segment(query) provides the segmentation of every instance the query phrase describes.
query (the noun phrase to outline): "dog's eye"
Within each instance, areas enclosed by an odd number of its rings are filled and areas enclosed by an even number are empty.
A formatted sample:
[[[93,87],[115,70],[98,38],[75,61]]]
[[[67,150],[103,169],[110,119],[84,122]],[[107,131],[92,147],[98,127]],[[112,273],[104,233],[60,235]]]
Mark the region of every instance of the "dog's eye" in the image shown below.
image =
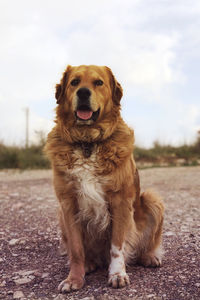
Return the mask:
[[[103,85],[103,81],[101,80],[95,80],[94,83],[96,86],[102,86]]]
[[[80,82],[80,79],[73,79],[71,82],[72,87],[73,86],[77,86]]]

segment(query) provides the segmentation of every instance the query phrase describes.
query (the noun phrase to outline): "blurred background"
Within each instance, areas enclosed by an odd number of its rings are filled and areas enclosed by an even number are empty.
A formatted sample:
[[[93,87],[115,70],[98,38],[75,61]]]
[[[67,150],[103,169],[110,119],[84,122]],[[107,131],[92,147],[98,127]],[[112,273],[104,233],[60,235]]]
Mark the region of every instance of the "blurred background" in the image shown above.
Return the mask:
[[[0,6],[0,168],[33,168],[49,167],[49,163],[42,154],[42,148],[45,142],[46,136],[53,126],[54,110],[56,103],[54,96],[54,86],[58,83],[67,64],[75,65],[86,64],[106,65],[110,67],[125,91],[122,101],[122,115],[126,122],[135,130],[136,144],[135,155],[141,167],[156,165],[195,165],[200,164],[200,29],[200,0],[122,0],[80,1],[56,0],[28,0],[0,0]]]

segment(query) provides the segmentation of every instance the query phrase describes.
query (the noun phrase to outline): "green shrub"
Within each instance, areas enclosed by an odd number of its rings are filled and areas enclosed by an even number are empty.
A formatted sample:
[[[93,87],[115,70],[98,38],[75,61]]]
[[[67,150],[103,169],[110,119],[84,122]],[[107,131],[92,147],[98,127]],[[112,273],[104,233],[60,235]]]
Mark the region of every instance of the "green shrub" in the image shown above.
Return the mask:
[[[39,168],[48,168],[50,167],[50,163],[48,159],[44,156],[43,151],[43,145],[32,145],[31,147],[27,148],[26,148],[7,146],[0,144],[0,169],[11,168],[18,168],[23,169],[32,168],[30,169]]]
[[[171,165],[176,165],[176,160],[179,159],[183,159],[185,160],[184,164],[187,165],[197,165],[200,158],[200,132],[199,130],[198,135],[196,141],[192,144],[190,145],[184,144],[178,147],[173,146],[169,145],[162,145],[157,141],[155,141],[152,148],[148,149],[143,148],[139,147],[135,147],[134,154],[136,161],[151,162],[153,163],[166,162]]]
[[[134,156],[136,160],[140,160],[150,162],[156,162],[157,160],[156,154],[151,150],[153,149],[147,149],[139,147],[135,147],[134,152]]]
[[[34,146],[34,145],[29,148],[20,150],[18,155],[19,159],[19,168],[22,169],[32,168],[36,169],[41,168],[49,168],[50,166],[49,160],[45,157],[42,151],[42,148],[38,146]]]
[[[7,147],[2,144],[0,144],[0,168],[17,168],[19,167],[18,162],[18,148],[16,147]]]
[[[199,157],[200,155],[200,131],[198,131],[197,139],[196,140],[194,144],[193,145],[193,152],[197,154]]]

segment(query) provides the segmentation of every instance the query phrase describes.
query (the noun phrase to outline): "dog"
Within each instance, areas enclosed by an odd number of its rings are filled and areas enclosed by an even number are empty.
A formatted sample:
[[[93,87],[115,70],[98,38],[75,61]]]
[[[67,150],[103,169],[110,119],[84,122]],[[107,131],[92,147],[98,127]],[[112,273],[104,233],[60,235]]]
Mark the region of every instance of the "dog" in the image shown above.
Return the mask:
[[[108,285],[114,288],[120,288],[129,284],[129,278],[126,272],[126,265],[137,262],[147,267],[156,267],[161,265],[162,245],[163,205],[159,195],[151,191],[140,193],[140,185],[138,171],[133,157],[134,143],[134,132],[126,124],[120,114],[120,103],[123,93],[122,87],[115,78],[110,68],[105,66],[83,65],[74,67],[69,65],[64,72],[60,83],[56,85],[55,97],[57,101],[55,126],[48,135],[45,150],[51,161],[54,177],[54,184],[56,195],[59,201],[60,221],[62,240],[68,255],[70,266],[69,276],[58,285],[59,292],[68,292],[83,288],[85,274],[93,271],[97,268],[108,268]]]

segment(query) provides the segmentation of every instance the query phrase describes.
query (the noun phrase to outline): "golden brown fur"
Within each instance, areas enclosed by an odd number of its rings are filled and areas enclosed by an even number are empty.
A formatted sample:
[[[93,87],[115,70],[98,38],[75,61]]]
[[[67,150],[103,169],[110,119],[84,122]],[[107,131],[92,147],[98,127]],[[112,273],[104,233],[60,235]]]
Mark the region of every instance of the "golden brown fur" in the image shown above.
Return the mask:
[[[161,240],[163,216],[163,206],[158,195],[149,191],[140,195],[140,189],[139,178],[133,156],[134,135],[132,130],[126,125],[120,115],[120,100],[122,96],[122,89],[108,67],[86,66],[73,67],[68,66],[64,73],[60,83],[56,85],[56,97],[58,105],[56,111],[56,125],[49,134],[45,150],[51,160],[54,174],[54,186],[60,205],[60,223],[62,231],[62,236],[70,261],[70,272],[67,278],[59,286],[59,290],[63,292],[78,289],[83,286],[85,273],[93,270],[97,267],[109,267],[109,284],[113,287],[121,287],[128,284],[129,280],[125,270],[125,263],[138,261],[146,266],[159,266],[161,262]],[[86,113],[79,109],[80,101],[87,102]],[[89,114],[95,115],[95,120],[88,118]],[[90,94],[79,97],[80,92]],[[81,118],[77,118],[78,113]]]

